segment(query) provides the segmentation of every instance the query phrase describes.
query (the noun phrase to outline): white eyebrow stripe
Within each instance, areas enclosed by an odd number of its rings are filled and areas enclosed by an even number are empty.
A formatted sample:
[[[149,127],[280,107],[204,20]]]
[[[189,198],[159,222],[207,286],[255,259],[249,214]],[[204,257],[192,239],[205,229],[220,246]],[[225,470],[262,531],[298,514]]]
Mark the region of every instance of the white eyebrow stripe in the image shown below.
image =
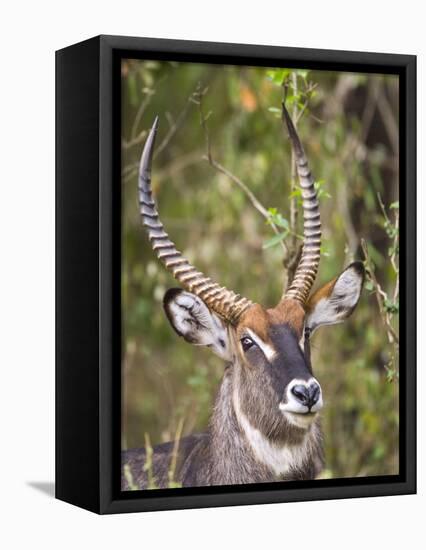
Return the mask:
[[[266,357],[269,361],[273,360],[277,353],[273,347],[263,341],[259,336],[254,333],[251,329],[247,328],[247,332],[253,340],[259,347],[263,352]]]
[[[305,340],[305,329],[303,329],[302,333],[302,337],[299,341],[300,350],[301,349],[303,353],[304,352]]]

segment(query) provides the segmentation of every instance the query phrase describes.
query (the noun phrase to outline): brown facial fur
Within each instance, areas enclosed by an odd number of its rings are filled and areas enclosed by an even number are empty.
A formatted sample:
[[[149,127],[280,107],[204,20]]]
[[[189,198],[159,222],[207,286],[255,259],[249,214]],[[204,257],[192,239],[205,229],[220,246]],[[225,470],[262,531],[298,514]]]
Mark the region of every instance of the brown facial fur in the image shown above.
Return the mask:
[[[329,297],[331,294],[338,277],[336,277],[324,285],[311,295],[307,302],[306,307],[306,312],[308,313],[312,311],[321,299]]]
[[[240,339],[245,328],[251,329],[265,342],[269,344],[271,343],[269,335],[270,326],[277,325],[286,324],[293,329],[301,339],[305,315],[304,309],[300,303],[293,299],[285,299],[278,304],[275,308],[266,309],[256,303],[244,313],[239,321],[237,328],[237,335]]]
[[[300,445],[306,435],[306,431],[288,423],[285,417],[279,410],[279,405],[283,398],[288,381],[287,376],[291,379],[293,370],[287,371],[285,365],[289,357],[296,354],[297,360],[294,366],[305,371],[295,377],[311,376],[305,363],[297,341],[302,337],[305,315],[304,307],[296,300],[288,298],[282,301],[274,308],[267,309],[257,304],[248,309],[241,318],[236,329],[236,336],[238,340],[245,336],[245,330],[250,329],[264,342],[276,351],[276,359],[265,368],[266,359],[252,358],[239,346],[240,362],[235,364],[233,370],[233,385],[238,388],[241,410],[254,428],[260,431],[265,437],[279,445],[286,443],[293,445]],[[288,335],[292,334],[293,342],[288,355],[283,356],[283,349],[277,343],[277,336],[282,334],[285,338],[285,326]],[[257,391],[260,386],[262,391]]]

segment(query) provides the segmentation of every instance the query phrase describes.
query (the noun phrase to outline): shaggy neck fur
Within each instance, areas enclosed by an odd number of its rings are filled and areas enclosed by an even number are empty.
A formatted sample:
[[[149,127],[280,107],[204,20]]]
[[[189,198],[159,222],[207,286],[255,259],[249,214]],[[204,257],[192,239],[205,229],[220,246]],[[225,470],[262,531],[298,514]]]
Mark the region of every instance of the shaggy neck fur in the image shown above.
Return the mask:
[[[244,408],[238,398],[236,376],[237,366],[229,364],[225,370],[223,380],[218,393],[208,432],[184,437],[179,444],[179,456],[176,469],[176,479],[185,487],[258,483],[282,480],[299,480],[314,479],[320,472],[323,466],[323,458],[321,434],[317,420],[304,433],[300,428],[288,426],[285,431],[280,433],[280,437],[266,437],[249,419],[249,411]],[[158,487],[168,487],[170,466],[174,443],[170,442],[155,447],[152,460],[154,476]],[[123,453],[123,465],[130,469],[135,484],[141,489],[146,489],[148,485],[145,449],[132,449]],[[124,469],[122,479],[123,490],[131,489]]]
[[[319,472],[322,466],[322,456],[321,435],[318,423],[314,422],[300,437],[300,430],[296,428],[299,433],[299,443],[273,442],[253,426],[243,411],[234,387],[233,366],[227,366],[216,401],[210,426],[209,453],[211,458],[208,470],[209,483],[230,484],[264,482],[282,480],[314,478]]]

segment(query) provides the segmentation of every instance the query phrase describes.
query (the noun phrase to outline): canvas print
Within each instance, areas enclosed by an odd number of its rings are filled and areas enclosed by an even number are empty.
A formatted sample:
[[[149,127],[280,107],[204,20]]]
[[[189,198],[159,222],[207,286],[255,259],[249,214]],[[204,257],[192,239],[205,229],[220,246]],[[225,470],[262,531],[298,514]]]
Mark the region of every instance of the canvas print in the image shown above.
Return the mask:
[[[126,491],[226,486],[394,475],[399,474],[399,87],[398,76],[335,71],[121,59],[121,327],[122,331],[121,444],[121,490]]]

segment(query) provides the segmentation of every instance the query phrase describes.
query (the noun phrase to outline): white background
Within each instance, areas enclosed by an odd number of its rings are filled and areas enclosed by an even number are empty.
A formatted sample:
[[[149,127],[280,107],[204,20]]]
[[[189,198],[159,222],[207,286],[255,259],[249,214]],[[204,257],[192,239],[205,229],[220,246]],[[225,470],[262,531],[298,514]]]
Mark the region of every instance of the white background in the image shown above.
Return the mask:
[[[164,2],[159,0],[119,1],[17,2],[2,4],[0,27],[0,96],[0,192],[0,354],[0,420],[1,424],[0,479],[0,544],[2,548],[88,548],[92,546],[115,549],[130,545],[140,548],[325,548],[329,549],[425,547],[425,455],[424,354],[419,353],[419,496],[414,496],[303,503],[99,517],[51,498],[30,484],[53,482],[54,470],[54,50],[100,33],[172,38],[418,54],[418,92],[419,210],[425,206],[424,169],[425,21],[420,1],[378,2],[359,0],[333,2],[322,0],[262,2],[208,0]],[[424,239],[419,239],[419,266],[424,266]],[[425,234],[425,215],[419,217],[419,235]],[[419,310],[425,306],[420,279]]]

